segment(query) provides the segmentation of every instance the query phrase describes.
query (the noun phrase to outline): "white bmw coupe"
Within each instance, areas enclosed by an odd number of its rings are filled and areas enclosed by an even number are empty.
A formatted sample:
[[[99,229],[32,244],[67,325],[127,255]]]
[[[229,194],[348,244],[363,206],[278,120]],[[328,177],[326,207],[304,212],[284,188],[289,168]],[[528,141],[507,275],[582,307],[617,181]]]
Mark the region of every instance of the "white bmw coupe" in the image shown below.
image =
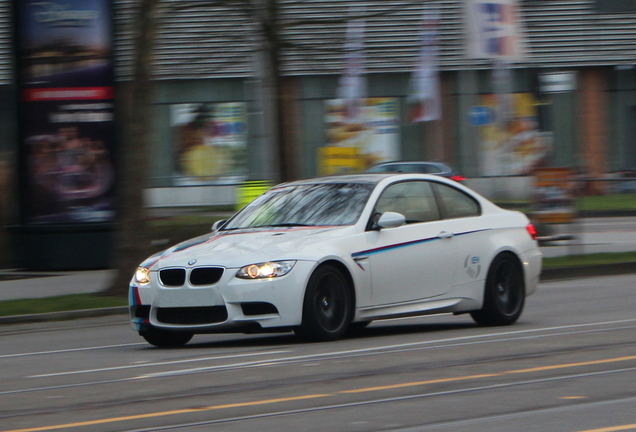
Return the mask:
[[[360,174],[303,180],[278,185],[256,199],[228,220],[216,222],[210,233],[177,245],[149,258],[139,266],[130,283],[130,316],[133,328],[150,344],[161,347],[173,347],[185,345],[196,333],[273,331],[292,330],[303,338],[322,341],[334,340],[375,320],[438,313],[469,313],[479,325],[506,325],[514,323],[522,313],[525,298],[536,290],[543,263],[534,228],[523,213],[502,209],[468,188],[451,180],[426,174]]]

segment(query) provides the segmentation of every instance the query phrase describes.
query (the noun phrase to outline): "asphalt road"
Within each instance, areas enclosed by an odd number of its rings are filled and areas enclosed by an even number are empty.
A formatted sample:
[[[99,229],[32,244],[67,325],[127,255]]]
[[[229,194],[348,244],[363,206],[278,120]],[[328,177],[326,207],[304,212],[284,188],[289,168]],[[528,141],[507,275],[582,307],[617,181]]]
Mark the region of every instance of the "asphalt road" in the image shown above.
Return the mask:
[[[146,345],[120,316],[34,324],[0,326],[0,431],[138,431],[161,430],[198,431],[220,430],[225,431],[539,431],[562,432],[636,430],[636,275],[623,275],[544,283],[527,302],[526,309],[516,326],[480,329],[466,316],[447,315],[372,323],[359,337],[323,344],[302,344],[289,334],[265,335],[198,335],[182,350],[161,350]]]

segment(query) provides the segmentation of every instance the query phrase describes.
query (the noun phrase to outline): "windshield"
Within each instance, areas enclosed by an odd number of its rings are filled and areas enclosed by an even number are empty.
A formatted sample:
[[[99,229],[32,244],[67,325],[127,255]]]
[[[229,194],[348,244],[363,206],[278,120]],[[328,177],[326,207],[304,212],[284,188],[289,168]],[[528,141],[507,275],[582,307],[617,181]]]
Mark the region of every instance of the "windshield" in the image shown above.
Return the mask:
[[[352,225],[357,221],[373,189],[372,184],[347,183],[336,184],[331,183],[291,185],[270,190],[253,201],[224,225],[223,230],[264,227],[305,226],[331,226]]]

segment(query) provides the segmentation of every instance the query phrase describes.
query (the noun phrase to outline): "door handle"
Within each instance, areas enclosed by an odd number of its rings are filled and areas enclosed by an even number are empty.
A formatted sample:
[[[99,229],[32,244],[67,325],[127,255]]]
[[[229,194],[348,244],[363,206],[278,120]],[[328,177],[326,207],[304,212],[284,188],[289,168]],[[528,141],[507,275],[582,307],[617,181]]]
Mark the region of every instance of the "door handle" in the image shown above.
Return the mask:
[[[454,233],[445,231],[443,231],[438,234],[438,238],[442,239],[451,238],[454,236]]]

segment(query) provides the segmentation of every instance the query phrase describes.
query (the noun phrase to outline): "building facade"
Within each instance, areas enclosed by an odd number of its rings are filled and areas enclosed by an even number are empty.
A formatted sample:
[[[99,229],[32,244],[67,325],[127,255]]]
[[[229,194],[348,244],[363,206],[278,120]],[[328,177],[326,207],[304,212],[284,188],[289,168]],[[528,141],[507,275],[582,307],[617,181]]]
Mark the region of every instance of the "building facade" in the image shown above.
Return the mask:
[[[636,13],[632,2],[593,0],[519,0],[518,16],[528,51],[522,62],[512,63],[512,93],[532,95],[541,130],[553,134],[548,164],[584,168],[595,174],[636,167],[636,82]],[[444,159],[470,176],[489,175],[477,164],[484,140],[470,115],[476,107],[485,105],[483,96],[494,93],[490,61],[469,59],[466,55],[465,9],[463,0],[439,0],[439,63],[442,81],[443,109],[441,121],[422,124],[409,124],[407,102],[409,78],[415,66],[419,44],[419,26],[425,1],[393,0],[367,3],[364,42],[364,67],[368,78],[368,98],[389,98],[396,103],[397,126],[395,155],[403,159]],[[254,59],[254,21],[235,6],[175,7],[180,2],[167,0],[161,3],[154,72],[157,90],[154,105],[156,157],[153,161],[153,185],[167,185],[174,182],[176,158],[175,113],[186,104],[246,103],[247,135],[241,137],[248,149],[258,145],[254,118],[248,119],[254,79],[258,66]],[[317,151],[328,143],[327,101],[334,99],[344,60],[343,47],[349,6],[357,2],[319,0],[303,1],[278,1],[282,60],[281,68],[289,103],[291,138],[298,156],[294,177],[318,175]],[[19,146],[11,126],[15,99],[12,0],[0,0],[0,128],[3,139],[0,149],[10,152]],[[117,0],[113,1],[117,78],[120,83],[129,77],[135,1]],[[572,82],[555,91],[541,79],[547,76]],[[247,170],[259,170],[256,163]]]
[[[409,120],[409,82],[414,71],[421,42],[420,31],[423,9],[434,2],[414,0],[355,1],[351,0],[277,0],[277,24],[283,92],[287,149],[293,156],[287,170],[292,178],[305,178],[338,170],[338,159],[350,157],[324,148],[339,147],[348,136],[337,116],[337,90],[346,60],[345,37],[351,6],[365,4],[363,66],[366,74],[368,106],[373,126],[364,136],[376,147],[365,150],[365,165],[382,159],[443,160],[455,166],[468,177],[528,175],[536,165],[570,167],[596,176],[636,167],[636,4],[631,0],[519,0],[516,15],[526,50],[524,57],[507,65],[506,92],[514,115],[504,124],[506,139],[502,140],[501,125],[494,114],[501,83],[493,77],[494,61],[467,58],[466,5],[463,0],[439,0],[438,53],[440,75],[441,113],[440,120],[414,123]],[[264,11],[248,12],[229,3],[162,0],[153,66],[155,89],[152,106],[153,140],[150,187],[159,188],[205,184],[227,185],[246,179],[276,180],[279,161],[269,152],[271,135],[267,128],[267,91],[260,86],[261,57],[254,54],[258,38],[254,21]],[[21,147],[16,129],[16,57],[13,0],[0,0],[0,145],[5,171],[14,166]],[[112,0],[116,87],[130,79],[136,0]],[[11,218],[11,209],[3,208],[5,221]]]

